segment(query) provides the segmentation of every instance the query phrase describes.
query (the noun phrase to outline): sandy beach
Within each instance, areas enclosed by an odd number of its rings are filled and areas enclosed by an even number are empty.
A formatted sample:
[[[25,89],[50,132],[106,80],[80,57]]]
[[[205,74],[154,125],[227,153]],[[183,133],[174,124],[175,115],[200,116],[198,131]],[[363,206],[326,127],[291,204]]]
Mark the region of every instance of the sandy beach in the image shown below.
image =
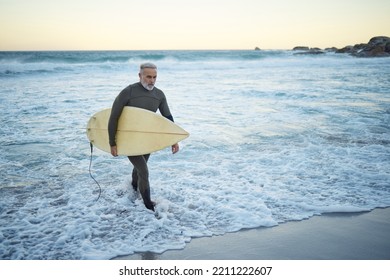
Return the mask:
[[[119,257],[115,259],[130,260],[240,260],[370,260],[390,260],[390,208],[379,208],[370,212],[356,213],[335,213],[316,216],[306,220],[294,222],[289,222],[270,228],[263,228],[244,230],[219,236],[192,239],[183,250],[171,250],[158,254],[148,252]]]

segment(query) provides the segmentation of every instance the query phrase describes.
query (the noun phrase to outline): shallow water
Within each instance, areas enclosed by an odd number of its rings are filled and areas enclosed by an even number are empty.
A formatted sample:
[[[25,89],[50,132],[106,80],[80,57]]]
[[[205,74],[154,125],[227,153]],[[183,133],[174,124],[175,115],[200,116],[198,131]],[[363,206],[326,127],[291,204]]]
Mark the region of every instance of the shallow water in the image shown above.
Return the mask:
[[[194,237],[217,235],[248,228],[273,226],[286,221],[303,219],[328,212],[354,212],[390,206],[390,58],[360,59],[344,55],[329,54],[313,57],[294,56],[290,51],[133,51],[129,52],[42,52],[0,53],[1,152],[0,157],[0,259],[106,259],[121,255],[148,251],[157,252],[182,248]],[[102,188],[101,198],[96,202],[100,190],[89,176],[90,148],[84,129],[89,117],[97,111],[109,107],[122,88],[136,81],[139,63],[154,61],[159,67],[157,86],[165,92],[176,122],[192,135],[181,143],[181,151],[173,156],[168,149],[153,154],[149,162],[152,197],[157,203],[157,217],[145,208],[141,200],[130,188],[131,165],[125,157],[116,158],[94,149],[92,172]]]

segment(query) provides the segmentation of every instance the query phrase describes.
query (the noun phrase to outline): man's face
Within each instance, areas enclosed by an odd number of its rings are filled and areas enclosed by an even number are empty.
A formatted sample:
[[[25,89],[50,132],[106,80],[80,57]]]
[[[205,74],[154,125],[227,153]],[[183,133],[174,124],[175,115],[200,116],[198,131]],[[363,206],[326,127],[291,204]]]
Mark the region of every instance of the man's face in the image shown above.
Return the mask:
[[[145,88],[149,90],[153,90],[156,81],[157,75],[157,70],[155,69],[150,68],[146,68],[139,74],[140,80],[140,81]]]

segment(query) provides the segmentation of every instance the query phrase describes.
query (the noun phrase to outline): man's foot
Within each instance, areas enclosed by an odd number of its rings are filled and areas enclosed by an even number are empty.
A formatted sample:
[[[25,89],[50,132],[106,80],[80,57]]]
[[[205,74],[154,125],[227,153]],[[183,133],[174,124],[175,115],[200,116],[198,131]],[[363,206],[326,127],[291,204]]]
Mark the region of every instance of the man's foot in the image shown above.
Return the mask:
[[[146,208],[153,211],[154,213],[155,209],[154,208],[156,204],[154,201],[149,201],[151,202],[144,202]]]

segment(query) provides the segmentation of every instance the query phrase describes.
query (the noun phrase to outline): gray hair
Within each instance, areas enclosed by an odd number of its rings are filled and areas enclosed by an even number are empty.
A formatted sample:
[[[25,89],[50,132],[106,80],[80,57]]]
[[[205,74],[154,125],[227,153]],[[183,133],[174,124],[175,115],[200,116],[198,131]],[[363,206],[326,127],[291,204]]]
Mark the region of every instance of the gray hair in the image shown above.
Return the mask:
[[[148,63],[144,63],[140,65],[140,73],[142,73],[144,69],[148,68],[151,69],[156,69],[157,71],[157,66],[155,64],[147,62]]]

